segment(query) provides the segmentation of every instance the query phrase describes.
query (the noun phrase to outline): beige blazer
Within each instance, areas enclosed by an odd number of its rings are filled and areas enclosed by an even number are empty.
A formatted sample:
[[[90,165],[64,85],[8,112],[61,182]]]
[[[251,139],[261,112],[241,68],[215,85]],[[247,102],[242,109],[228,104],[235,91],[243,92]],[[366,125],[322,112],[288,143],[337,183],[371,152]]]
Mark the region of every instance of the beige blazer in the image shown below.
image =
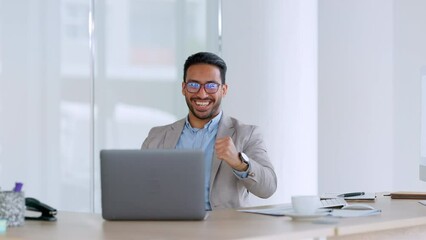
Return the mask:
[[[212,209],[225,208],[236,208],[250,206],[248,200],[249,192],[261,198],[268,198],[276,191],[277,185],[277,179],[272,165],[269,160],[263,138],[257,126],[243,124],[236,119],[223,115],[219,123],[217,138],[231,136],[236,147],[237,151],[246,153],[250,160],[250,164],[249,173],[247,178],[240,178],[234,174],[233,169],[225,162],[217,159],[214,152],[213,157],[210,184],[210,202]],[[179,139],[185,123],[185,118],[168,125],[152,128],[149,133],[142,146],[143,149],[154,149],[159,148],[170,149],[174,149]]]

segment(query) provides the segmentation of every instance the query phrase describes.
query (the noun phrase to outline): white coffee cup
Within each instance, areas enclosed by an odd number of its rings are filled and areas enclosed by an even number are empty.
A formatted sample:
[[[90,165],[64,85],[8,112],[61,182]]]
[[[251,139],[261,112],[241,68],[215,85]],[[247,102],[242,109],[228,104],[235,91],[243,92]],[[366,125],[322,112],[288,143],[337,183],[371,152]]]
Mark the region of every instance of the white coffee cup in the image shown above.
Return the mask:
[[[317,211],[320,206],[320,199],[318,196],[314,195],[300,195],[296,196],[292,196],[292,206],[294,210],[296,213],[305,214],[313,214]]]

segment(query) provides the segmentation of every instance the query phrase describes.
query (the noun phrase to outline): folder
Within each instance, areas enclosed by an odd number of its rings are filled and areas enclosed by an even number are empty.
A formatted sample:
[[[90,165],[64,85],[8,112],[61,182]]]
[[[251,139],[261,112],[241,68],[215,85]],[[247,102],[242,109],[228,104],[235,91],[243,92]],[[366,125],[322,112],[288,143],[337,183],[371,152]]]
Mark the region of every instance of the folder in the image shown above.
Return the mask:
[[[416,192],[404,191],[400,191],[398,192],[392,192],[391,194],[391,198],[394,199],[426,199],[426,192]]]

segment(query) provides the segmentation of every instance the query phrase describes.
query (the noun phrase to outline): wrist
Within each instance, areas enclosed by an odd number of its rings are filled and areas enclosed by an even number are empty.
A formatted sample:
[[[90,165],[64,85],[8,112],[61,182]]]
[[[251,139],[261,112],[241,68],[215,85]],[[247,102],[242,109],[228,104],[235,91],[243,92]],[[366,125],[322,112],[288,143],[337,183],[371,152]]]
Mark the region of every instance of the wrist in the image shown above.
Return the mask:
[[[240,163],[236,168],[235,166],[235,170],[243,172],[248,170],[247,169],[249,168],[249,159],[246,154],[242,153],[244,152],[239,152],[238,155],[240,162]]]
[[[247,170],[249,166],[247,163],[241,162],[240,165],[239,165],[234,169],[241,172],[243,172],[247,171]]]

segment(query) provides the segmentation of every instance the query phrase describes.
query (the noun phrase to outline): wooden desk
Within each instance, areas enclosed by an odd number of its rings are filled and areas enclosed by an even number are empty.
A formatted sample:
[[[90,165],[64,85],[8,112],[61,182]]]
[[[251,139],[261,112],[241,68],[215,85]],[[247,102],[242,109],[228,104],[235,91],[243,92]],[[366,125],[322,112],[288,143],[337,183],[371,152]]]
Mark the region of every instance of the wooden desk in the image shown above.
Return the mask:
[[[342,219],[336,226],[336,232],[335,236],[329,239],[343,239],[347,240],[352,239],[385,239],[389,240],[394,239],[426,239],[426,207],[418,203],[419,200],[396,199],[392,199],[388,196],[382,196],[377,197],[376,201],[367,203],[378,209],[382,209],[382,214],[378,215],[366,217]]]
[[[27,239],[42,240],[59,239],[63,240],[72,239],[89,239],[93,240],[100,239],[208,239],[258,239],[262,238],[277,239],[294,239],[309,238],[319,236],[330,236],[334,235],[334,226],[313,224],[308,222],[301,223],[292,221],[287,217],[275,217],[244,213],[239,212],[232,210],[218,210],[211,213],[205,221],[104,221],[101,216],[97,214],[82,213],[60,212],[57,216],[58,222],[49,222],[27,221],[24,226],[20,227],[8,228],[7,233],[4,237],[7,239]]]
[[[237,212],[233,210],[219,210],[211,212],[206,221],[126,221],[116,222],[104,221],[99,214],[59,212],[57,222],[49,222],[27,221],[23,227],[8,228],[6,235],[0,235],[0,239],[41,239],[45,240],[54,239],[153,239],[298,239],[320,237],[327,237],[327,239],[362,239],[368,237],[372,239],[386,238],[401,239],[407,239],[407,234],[411,234],[412,239],[426,239],[426,207],[421,205],[415,200],[392,200],[388,197],[380,197],[371,205],[382,210],[382,214],[373,216],[345,219],[340,219],[337,224],[316,224],[308,222],[301,222],[293,221],[288,217],[276,217]]]

